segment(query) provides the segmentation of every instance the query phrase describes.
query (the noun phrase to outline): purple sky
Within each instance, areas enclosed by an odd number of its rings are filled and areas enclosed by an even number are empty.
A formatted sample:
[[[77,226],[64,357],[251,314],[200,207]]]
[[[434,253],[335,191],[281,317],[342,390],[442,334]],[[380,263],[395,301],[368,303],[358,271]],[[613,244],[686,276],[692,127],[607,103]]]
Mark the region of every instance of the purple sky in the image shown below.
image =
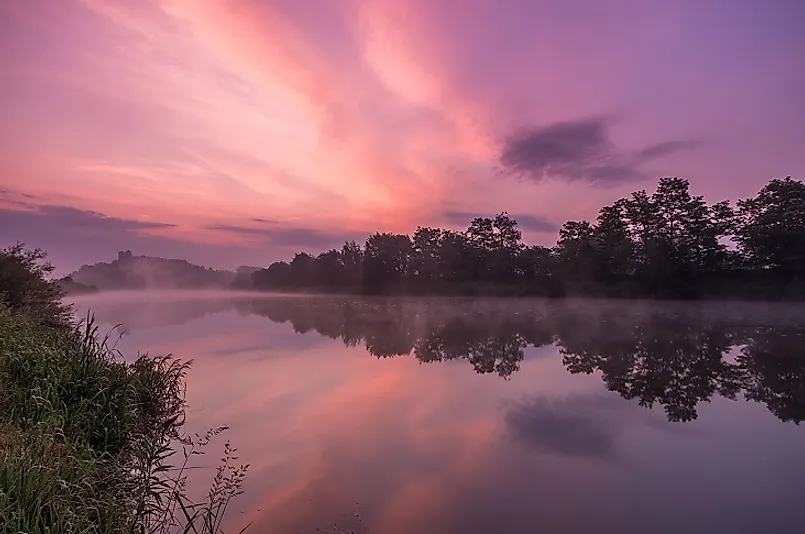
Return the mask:
[[[472,216],[505,210],[520,219],[528,242],[552,245],[559,225],[567,219],[593,218],[600,206],[639,188],[652,189],[658,176],[673,175],[690,178],[693,190],[713,201],[751,196],[772,177],[805,175],[805,3],[799,0],[608,0],[310,0],[10,0],[0,3],[0,112],[0,247],[19,240],[48,249],[62,272],[85,263],[112,259],[118,249],[186,259],[216,267],[267,263],[301,250],[316,252],[377,230],[410,232],[419,224],[463,229]]]

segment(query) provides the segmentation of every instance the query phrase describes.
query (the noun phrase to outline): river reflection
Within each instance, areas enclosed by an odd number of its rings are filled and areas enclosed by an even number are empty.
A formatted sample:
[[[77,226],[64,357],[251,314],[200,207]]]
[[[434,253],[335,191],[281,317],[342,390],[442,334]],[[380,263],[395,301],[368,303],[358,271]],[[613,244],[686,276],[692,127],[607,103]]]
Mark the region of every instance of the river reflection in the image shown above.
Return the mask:
[[[805,434],[799,424],[805,417],[805,307],[773,305],[450,299],[364,299],[325,297],[272,297],[164,294],[160,295],[102,295],[78,299],[79,310],[91,308],[106,325],[121,323],[129,330],[121,345],[196,359],[188,382],[189,423],[199,428],[230,424],[230,439],[241,448],[241,459],[254,464],[230,528],[254,521],[251,532],[311,532],[319,531],[471,533],[480,532],[805,532]]]
[[[673,304],[563,302],[451,301],[348,300],[325,298],[308,300],[297,298],[238,302],[237,309],[292,324],[298,334],[313,331],[352,346],[362,345],[375,357],[412,356],[425,363],[464,359],[478,374],[495,373],[506,379],[519,370],[527,348],[557,345],[568,372],[589,374],[599,370],[607,388],[644,406],[662,405],[670,421],[688,421],[697,417],[697,405],[717,394],[734,400],[739,393],[763,404],[780,419],[797,423],[805,419],[805,323],[802,310],[795,307]]]

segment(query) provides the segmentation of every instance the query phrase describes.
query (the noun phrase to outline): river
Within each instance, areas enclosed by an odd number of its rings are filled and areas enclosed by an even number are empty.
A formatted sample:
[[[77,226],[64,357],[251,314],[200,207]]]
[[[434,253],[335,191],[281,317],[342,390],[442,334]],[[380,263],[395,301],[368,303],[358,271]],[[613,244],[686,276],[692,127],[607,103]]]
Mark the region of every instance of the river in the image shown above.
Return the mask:
[[[127,356],[140,351],[195,360],[187,378],[188,428],[194,432],[226,424],[231,428],[222,435],[238,448],[239,462],[251,463],[242,494],[233,502],[226,531],[235,532],[251,521],[250,533],[367,532],[383,534],[560,533],[805,533],[805,425],[796,424],[805,418],[805,309],[802,305],[473,299],[397,299],[221,293],[104,293],[75,299],[79,316],[92,309],[103,333],[120,323],[126,333],[116,344]],[[220,439],[205,460],[214,468]],[[194,472],[194,483],[213,473],[203,469]]]

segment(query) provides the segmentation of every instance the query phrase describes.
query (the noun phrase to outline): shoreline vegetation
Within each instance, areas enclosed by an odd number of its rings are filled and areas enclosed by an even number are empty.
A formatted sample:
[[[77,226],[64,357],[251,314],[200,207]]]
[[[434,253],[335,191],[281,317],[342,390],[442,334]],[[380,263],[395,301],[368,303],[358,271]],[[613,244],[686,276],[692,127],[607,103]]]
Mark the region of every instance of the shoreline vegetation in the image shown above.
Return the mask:
[[[372,233],[362,246],[353,241],[316,255],[300,251],[289,261],[274,262],[266,268],[241,266],[235,271],[216,271],[182,261],[133,255],[123,250],[113,262],[85,266],[72,274],[65,290],[76,293],[83,285],[100,289],[226,289],[297,293],[434,296],[503,296],[682,299],[805,300],[805,183],[789,178],[771,180],[752,198],[741,200],[734,206],[727,201],[709,204],[701,196],[691,195],[687,179],[661,178],[653,194],[641,190],[600,209],[596,222],[568,221],[558,229],[558,240],[554,248],[525,244],[517,221],[504,212],[492,217],[475,217],[464,232],[419,226],[413,234]]]
[[[216,428],[202,435],[188,435],[182,430],[185,418],[184,379],[191,364],[171,357],[142,354],[127,360],[115,348],[109,335],[101,337],[91,315],[80,323],[73,320],[72,309],[61,301],[64,285],[48,277],[53,270],[41,250],[30,250],[19,244],[0,251],[0,477],[0,525],[8,533],[98,533],[165,534],[174,532],[218,534],[230,500],[238,495],[248,466],[236,465],[236,450],[226,442],[222,462],[216,470],[206,496],[201,502],[191,502],[186,493],[190,464],[226,427]]]

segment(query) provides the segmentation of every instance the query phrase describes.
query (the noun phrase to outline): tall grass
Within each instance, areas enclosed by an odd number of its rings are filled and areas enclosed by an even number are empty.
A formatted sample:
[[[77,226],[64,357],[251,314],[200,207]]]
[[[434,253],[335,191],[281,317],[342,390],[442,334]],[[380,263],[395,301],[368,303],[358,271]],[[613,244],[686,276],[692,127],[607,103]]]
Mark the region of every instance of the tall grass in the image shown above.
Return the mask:
[[[144,354],[127,363],[107,337],[101,337],[91,315],[79,325],[66,318],[60,305],[50,305],[40,296],[28,300],[18,289],[6,290],[1,285],[19,274],[0,273],[0,296],[14,294],[16,301],[0,300],[0,525],[2,532],[39,534],[76,533],[166,534],[171,533],[218,534],[230,500],[239,494],[247,466],[236,465],[236,451],[226,442],[222,462],[214,474],[205,500],[193,502],[187,496],[187,475],[194,457],[204,454],[206,446],[226,428],[216,428],[203,435],[186,436],[182,431],[185,418],[184,380],[191,363],[165,356],[154,357]],[[42,269],[34,273],[32,287],[41,288]],[[15,262],[3,257],[9,251],[0,251],[0,269]]]

